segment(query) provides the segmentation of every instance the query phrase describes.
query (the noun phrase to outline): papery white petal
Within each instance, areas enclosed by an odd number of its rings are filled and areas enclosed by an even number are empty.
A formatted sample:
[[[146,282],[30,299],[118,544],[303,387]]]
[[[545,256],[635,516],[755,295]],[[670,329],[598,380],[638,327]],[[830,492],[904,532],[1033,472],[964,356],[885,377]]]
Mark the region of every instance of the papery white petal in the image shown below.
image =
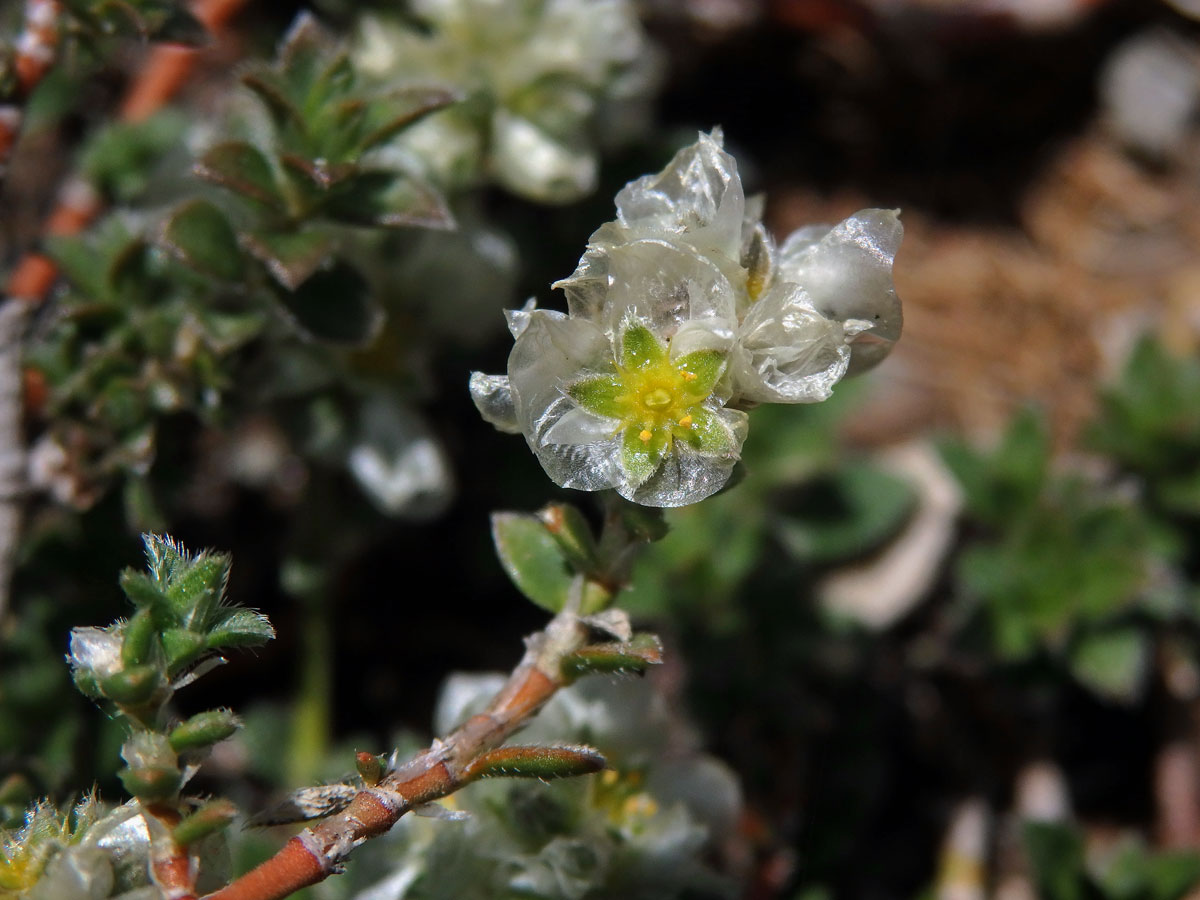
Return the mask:
[[[470,375],[469,388],[472,399],[484,420],[491,424],[500,432],[513,434],[520,433],[521,428],[517,418],[509,377],[505,375],[489,375],[476,371]]]
[[[610,335],[618,331],[627,317],[632,316],[643,322],[662,338],[668,340],[689,320],[712,318],[731,321],[736,315],[736,292],[727,274],[711,259],[688,246],[661,240],[639,240],[613,249],[606,254],[610,286],[596,319]]]
[[[662,172],[640,178],[630,183],[616,195],[618,222],[631,229],[657,229],[669,234],[687,234],[687,241],[697,246],[714,249],[731,259],[736,258],[741,244],[745,201],[735,159],[722,149],[723,136],[718,128],[710,135],[700,134],[698,142],[679,151]]]
[[[870,331],[852,345],[850,373],[865,370],[884,358],[900,335],[902,324],[901,306],[892,282],[892,264],[904,230],[895,210],[869,209],[858,212],[830,230],[818,241],[812,241],[811,229],[805,229],[789,237],[780,251],[777,279],[800,284],[812,300],[814,308],[828,318],[841,322],[851,319],[862,319],[874,323]]]
[[[670,359],[676,360],[691,353],[701,351],[715,351],[727,354],[732,348],[737,328],[736,320],[719,318],[689,320],[684,323],[673,337],[670,347]]]
[[[714,494],[726,484],[740,456],[740,451],[748,430],[748,416],[740,410],[721,409],[712,411],[727,433],[732,451],[725,455],[714,456],[702,454],[680,441],[675,442],[672,452],[667,455],[653,475],[638,487],[624,479],[616,484],[617,491],[625,498],[642,505],[657,507],[678,507],[698,502]]]
[[[751,306],[742,323],[730,363],[734,395],[752,401],[790,403],[823,401],[829,397],[833,387],[846,373],[851,354],[842,325],[825,317],[814,308],[806,293],[795,284],[779,284]]]
[[[543,439],[549,444],[587,444],[611,439],[620,423],[614,420],[596,415],[580,407],[576,407],[562,415],[546,433]]]
[[[529,315],[537,306],[536,298],[530,297],[520,310],[505,310],[504,313],[509,331],[514,339],[518,338],[528,325]]]
[[[535,310],[530,313],[528,325],[516,342],[509,358],[509,374],[517,420],[528,443],[551,478],[561,486],[589,490],[604,489],[612,484],[615,450],[606,443],[574,445],[552,443],[547,437],[557,422],[577,407],[564,392],[565,386],[591,374],[598,374],[610,366],[613,359],[611,343],[605,334],[587,320],[573,319],[555,311]]]
[[[595,187],[597,178],[597,160],[593,153],[572,148],[556,140],[529,120],[511,114],[501,108],[494,116],[492,130],[491,163],[496,179],[505,187],[517,194],[545,203],[566,203],[590,193]]]

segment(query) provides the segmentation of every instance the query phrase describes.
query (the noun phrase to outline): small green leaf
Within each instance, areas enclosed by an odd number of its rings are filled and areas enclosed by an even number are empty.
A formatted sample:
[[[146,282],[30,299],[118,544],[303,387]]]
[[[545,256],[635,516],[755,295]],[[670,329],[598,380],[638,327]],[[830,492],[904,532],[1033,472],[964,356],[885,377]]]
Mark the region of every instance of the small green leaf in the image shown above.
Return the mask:
[[[203,712],[193,716],[173,729],[169,735],[170,746],[177,753],[206,748],[228,738],[241,727],[241,722],[230,710],[218,709]]]
[[[135,606],[153,608],[158,605],[166,603],[166,598],[151,576],[145,573],[130,568],[123,571],[119,580],[121,588],[129,599]]]
[[[616,375],[597,377],[574,383],[567,390],[570,397],[584,409],[597,415],[617,419],[621,418],[625,408],[624,404],[618,402],[625,389]]]
[[[462,778],[464,783],[488,777],[517,777],[547,780],[595,773],[605,768],[606,760],[598,751],[586,746],[556,746],[552,747],[503,747],[480,754],[463,769]]]
[[[263,102],[272,116],[277,129],[290,125],[304,131],[304,119],[288,95],[286,87],[275,73],[267,69],[254,69],[241,76],[241,82]]]
[[[642,368],[667,360],[667,348],[646,326],[639,324],[632,324],[621,334],[620,345],[620,358],[623,367],[633,369]]]
[[[546,529],[558,543],[567,558],[578,572],[590,571],[597,563],[598,548],[590,526],[582,513],[573,505],[562,503],[551,503],[539,510],[537,515]]]
[[[236,281],[242,279],[245,269],[244,258],[233,229],[224,214],[213,204],[198,198],[177,209],[168,220],[164,228],[162,240],[168,250],[192,268],[225,281]]]
[[[356,754],[356,769],[365,784],[373,786],[379,784],[387,770],[387,757],[362,751]]]
[[[1031,866],[1038,897],[1042,900],[1085,900],[1084,864],[1082,836],[1072,827],[1056,823],[1026,822],[1023,828],[1024,842]]]
[[[351,179],[333,195],[323,208],[324,213],[331,218],[347,224],[371,227],[419,227],[448,230],[455,227],[455,222],[443,195],[431,185],[406,175],[391,172],[373,171],[360,174]]]
[[[210,801],[182,819],[172,831],[172,837],[178,845],[185,847],[225,828],[233,822],[237,815],[237,808],[232,802],[222,799]]]
[[[461,96],[454,91],[440,87],[412,87],[401,89],[388,96],[376,98],[369,105],[364,123],[365,134],[360,143],[364,151],[385,142],[402,130],[419,121],[427,115],[460,100]]]
[[[149,661],[158,633],[154,615],[150,607],[141,607],[131,618],[125,626],[122,639],[121,654],[123,664],[128,667],[138,666]]]
[[[1200,880],[1200,855],[1193,851],[1174,851],[1155,854],[1148,859],[1145,864],[1147,885],[1149,889],[1148,900],[1181,900],[1195,889]]]
[[[135,768],[125,768],[118,772],[118,776],[126,790],[135,797],[144,802],[163,802],[174,798],[182,784],[182,773],[176,768],[165,766],[147,766]]]
[[[279,190],[271,165],[261,151],[247,142],[228,142],[210,148],[195,166],[195,172],[199,177],[235,192],[278,213],[286,212],[287,203]]]
[[[162,643],[168,666],[169,673],[173,676],[197,660],[209,647],[205,636],[184,628],[171,628],[162,632]]]
[[[337,245],[336,239],[328,233],[318,230],[290,232],[262,231],[247,233],[243,238],[246,248],[265,265],[270,273],[279,284],[291,291],[295,291],[320,268],[328,263]]]
[[[123,706],[139,706],[148,702],[164,685],[161,671],[154,665],[139,665],[125,668],[106,677],[100,683],[100,689],[107,698]]]
[[[383,312],[373,297],[369,284],[351,265],[339,261],[329,268],[316,272],[293,291],[278,291],[278,298],[297,326],[309,337],[331,343],[354,346],[364,346],[372,341],[382,325]]]
[[[274,638],[275,632],[266,616],[254,610],[241,608],[232,611],[208,631],[206,642],[208,649],[215,650],[230,648],[259,646]]]
[[[563,549],[541,521],[535,515],[502,512],[492,514],[492,534],[498,557],[506,573],[520,592],[537,605],[553,613],[561,612],[566,603],[575,577],[568,566]]]
[[[662,663],[662,645],[657,636],[650,634],[638,634],[631,641],[589,645],[564,658],[562,664],[563,675],[570,681],[588,674],[643,674],[650,666]]]
[[[230,557],[226,554],[206,551],[184,557],[173,571],[166,586],[165,594],[180,621],[187,626],[197,629],[203,629],[211,612],[220,602],[223,596],[231,565]]]
[[[1148,638],[1137,629],[1131,627],[1108,630],[1085,635],[1078,639],[1071,651],[1070,662],[1072,672],[1079,681],[1099,695],[1124,703],[1133,703],[1140,697],[1145,686],[1149,666],[1150,648]]]

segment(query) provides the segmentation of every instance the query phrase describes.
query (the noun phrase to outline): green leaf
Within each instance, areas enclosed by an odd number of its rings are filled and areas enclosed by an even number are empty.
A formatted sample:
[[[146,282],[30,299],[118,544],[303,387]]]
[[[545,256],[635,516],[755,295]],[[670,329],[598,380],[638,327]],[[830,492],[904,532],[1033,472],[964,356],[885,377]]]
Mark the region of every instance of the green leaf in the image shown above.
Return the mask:
[[[643,368],[667,360],[667,348],[646,326],[639,324],[630,324],[620,337],[620,356],[622,367],[629,369]]]
[[[501,512],[492,514],[492,534],[498,557],[506,573],[520,592],[537,605],[553,613],[560,612],[566,604],[575,575],[569,567],[562,547],[537,517],[529,514]]]
[[[237,815],[237,807],[231,802],[224,799],[216,799],[206,803],[198,809],[184,817],[172,830],[172,837],[176,844],[185,847],[226,828],[233,822]]]
[[[483,778],[496,777],[511,777],[534,778],[545,781],[594,773],[606,768],[606,760],[599,752],[589,747],[578,746],[527,747],[511,746],[487,751],[479,755],[464,767],[461,777],[464,783]]]
[[[442,194],[430,184],[400,173],[377,171],[369,171],[350,178],[324,205],[323,211],[328,217],[347,224],[371,227],[419,227],[447,230],[455,228],[455,221]]]
[[[291,291],[295,291],[320,268],[328,263],[337,245],[337,240],[325,231],[315,230],[287,232],[277,231],[259,231],[246,234],[244,240],[246,248],[265,265],[270,273],[279,284]]]
[[[176,753],[207,748],[233,735],[241,726],[240,720],[231,711],[224,709],[204,711],[195,715],[172,729],[169,735],[170,746]]]
[[[135,768],[125,768],[118,772],[118,776],[126,790],[135,797],[144,802],[164,802],[174,798],[182,784],[182,773],[176,768],[165,766],[147,766]]]
[[[306,280],[294,291],[277,291],[277,297],[300,330],[311,338],[331,343],[354,346],[364,346],[373,340],[383,323],[383,311],[374,299],[369,285],[356,269],[346,263],[339,261],[329,268],[317,272]]]
[[[101,680],[100,688],[105,697],[123,706],[139,706],[148,702],[165,684],[161,672],[156,665],[139,665],[125,668],[110,675]]]
[[[277,213],[287,212],[287,203],[280,191],[272,168],[266,157],[254,146],[246,142],[235,141],[220,144],[209,149],[195,166],[195,173],[202,178],[232,191]]]
[[[122,662],[126,667],[136,666],[148,662],[158,635],[158,629],[153,612],[150,607],[141,607],[126,624],[123,633],[121,651]]]
[[[618,401],[626,389],[616,375],[588,379],[574,383],[567,388],[568,395],[584,409],[597,415],[615,419],[621,419],[626,406]]]
[[[189,123],[185,116],[170,109],[137,123],[117,122],[106,125],[87,141],[80,162],[80,168],[91,184],[118,203],[129,203],[144,193],[157,166],[172,149],[178,148]]]
[[[163,242],[171,252],[192,268],[225,281],[238,281],[243,277],[245,270],[244,258],[233,229],[226,217],[216,206],[202,199],[196,199],[177,209],[168,220],[163,230]]]
[[[426,116],[461,99],[461,95],[454,91],[441,87],[418,87],[399,89],[388,96],[376,98],[369,104],[363,124],[364,135],[360,142],[363,150],[367,150],[385,142],[402,130],[416,123]]]
[[[185,628],[170,628],[162,631],[162,643],[168,666],[168,672],[173,677],[198,660],[210,648],[206,636]]]
[[[1028,854],[1034,880],[1040,900],[1085,900],[1083,838],[1074,828],[1057,823],[1025,822],[1023,829],[1024,843]]]
[[[119,579],[120,586],[126,595],[135,606],[152,608],[166,602],[166,598],[152,577],[145,573],[130,568],[123,571]]]
[[[587,646],[564,658],[562,662],[563,675],[570,681],[587,674],[643,674],[650,666],[662,663],[662,645],[657,636],[650,634],[638,634],[629,642],[602,643]]]
[[[1200,855],[1193,851],[1176,851],[1155,854],[1145,861],[1145,866],[1149,900],[1181,900],[1200,884]]]
[[[591,528],[583,514],[573,505],[562,503],[551,503],[539,510],[537,515],[548,532],[553,536],[576,571],[584,572],[590,570],[596,565],[598,557],[598,547]]]
[[[206,642],[208,649],[217,650],[228,648],[249,647],[259,646],[274,638],[275,632],[268,618],[255,610],[242,608],[233,610],[208,631]]]
[[[1078,680],[1097,694],[1122,703],[1131,704],[1139,699],[1145,687],[1149,666],[1150,649],[1148,637],[1135,628],[1127,627],[1083,635],[1075,642],[1070,655],[1071,670]]]

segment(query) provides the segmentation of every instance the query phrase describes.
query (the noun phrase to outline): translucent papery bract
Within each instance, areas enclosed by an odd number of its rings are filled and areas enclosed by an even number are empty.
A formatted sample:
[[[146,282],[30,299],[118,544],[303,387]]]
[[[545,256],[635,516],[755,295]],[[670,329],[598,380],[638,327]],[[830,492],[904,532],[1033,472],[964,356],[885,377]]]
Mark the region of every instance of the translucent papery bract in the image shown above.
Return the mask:
[[[760,402],[795,403],[820,402],[829,397],[835,384],[846,374],[851,355],[842,324],[828,319],[815,309],[805,291],[795,284],[778,284],[751,306],[742,323],[730,361],[734,396]]]
[[[745,199],[735,160],[722,149],[722,135],[718,128],[710,136],[702,133],[696,143],[680,151],[661,173],[642,177],[628,184],[616,196],[618,222],[638,236],[654,231],[678,235],[686,233],[686,241],[698,247],[716,250],[729,259],[737,259],[742,240]]]
[[[88,671],[92,673],[98,678],[103,678],[116,672],[121,668],[120,652],[122,643],[122,636],[117,628],[102,628],[89,626],[72,628],[69,649],[69,661],[73,669]]]
[[[482,418],[501,432],[513,434],[520,433],[521,428],[516,416],[516,412],[510,384],[509,376],[487,375],[481,372],[473,372],[470,377],[469,388],[472,399]]]
[[[885,358],[902,331],[902,310],[892,282],[892,264],[904,230],[895,210],[868,209],[854,214],[816,239],[816,228],[802,229],[790,236],[780,249],[775,282],[791,282],[801,285],[817,311],[828,318],[844,324],[852,320],[860,320],[855,327],[871,326],[852,345],[848,375],[870,368]]]
[[[527,441],[549,476],[560,486],[595,491],[614,484],[615,450],[603,444],[568,444],[551,442],[549,434],[562,418],[577,408],[563,390],[564,386],[590,374],[602,373],[612,364],[612,349],[608,337],[592,323],[581,319],[572,319],[555,311],[535,310],[529,314],[528,323],[516,341],[509,358],[509,377],[517,421]]]
[[[645,506],[662,507],[678,507],[698,502],[714,494],[726,484],[740,456],[740,450],[748,430],[748,416],[740,410],[715,409],[714,414],[719,424],[727,433],[731,452],[717,456],[701,454],[678,440],[653,475],[639,485],[623,477],[616,485],[617,491],[625,498]]]
[[[592,319],[610,335],[614,335],[630,317],[640,320],[664,339],[671,339],[686,321],[707,319],[722,323],[731,330],[736,320],[736,291],[725,268],[690,246],[665,240],[636,240],[610,249],[588,251],[572,277],[556,284],[566,291],[572,317]]]

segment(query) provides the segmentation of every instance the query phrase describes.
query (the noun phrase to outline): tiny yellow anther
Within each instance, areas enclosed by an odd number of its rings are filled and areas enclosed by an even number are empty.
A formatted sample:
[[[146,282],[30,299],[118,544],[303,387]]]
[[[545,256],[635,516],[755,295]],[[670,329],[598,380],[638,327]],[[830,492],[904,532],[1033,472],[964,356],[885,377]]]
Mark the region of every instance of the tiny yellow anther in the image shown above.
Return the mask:
[[[684,380],[688,382],[694,381],[698,377],[695,373],[688,371],[682,371],[681,374]]]
[[[652,432],[646,429],[643,429],[638,436],[641,441],[645,443],[650,441],[652,437]]]
[[[691,415],[686,415],[679,420],[678,424],[683,427],[690,428],[693,422],[693,419]]]

